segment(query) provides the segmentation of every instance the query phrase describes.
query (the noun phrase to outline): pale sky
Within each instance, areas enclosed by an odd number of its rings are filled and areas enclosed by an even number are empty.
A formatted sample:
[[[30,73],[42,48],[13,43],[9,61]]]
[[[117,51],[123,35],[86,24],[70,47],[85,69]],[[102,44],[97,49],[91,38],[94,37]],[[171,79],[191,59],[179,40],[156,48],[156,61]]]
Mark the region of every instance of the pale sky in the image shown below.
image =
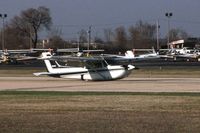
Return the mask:
[[[118,26],[123,26],[127,27],[131,25],[135,25],[135,22],[141,20],[155,25],[157,19],[160,23],[160,32],[161,36],[165,36],[167,32],[167,19],[165,16],[165,12],[171,12],[174,14],[170,19],[170,27],[175,28],[181,28],[191,35],[195,37],[200,37],[200,0],[0,0],[0,13],[4,13],[8,14],[7,20],[11,19],[14,15],[19,15],[21,11],[30,8],[36,8],[40,6],[45,6],[50,9],[51,15],[53,19],[53,24],[61,29],[62,29],[62,36],[65,38],[71,38],[76,37],[77,32],[81,29],[87,30],[88,25],[92,25],[92,32],[97,35],[103,33],[103,28],[114,28]]]

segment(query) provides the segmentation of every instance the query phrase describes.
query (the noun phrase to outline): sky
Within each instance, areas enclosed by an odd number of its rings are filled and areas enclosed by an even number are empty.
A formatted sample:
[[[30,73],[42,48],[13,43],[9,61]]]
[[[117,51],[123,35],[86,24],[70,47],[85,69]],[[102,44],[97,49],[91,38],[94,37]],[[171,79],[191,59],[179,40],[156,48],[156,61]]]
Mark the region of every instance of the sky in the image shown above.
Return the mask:
[[[50,9],[54,27],[55,27],[62,32],[62,36],[67,39],[76,37],[78,32],[82,29],[87,30],[90,25],[92,26],[92,32],[93,36],[98,36],[103,33],[103,29],[108,28],[114,29],[115,27],[122,26],[128,27],[131,25],[135,25],[136,22],[140,20],[147,22],[151,24],[155,24],[157,20],[159,20],[160,28],[160,35],[164,37],[167,33],[167,18],[165,15],[166,12],[171,12],[174,14],[170,19],[170,28],[181,28],[194,37],[200,37],[200,0],[0,0],[0,13],[4,14],[5,13],[9,16],[5,19],[8,21],[14,17],[15,15],[19,15],[21,11],[30,8],[37,8],[40,6],[44,6]]]

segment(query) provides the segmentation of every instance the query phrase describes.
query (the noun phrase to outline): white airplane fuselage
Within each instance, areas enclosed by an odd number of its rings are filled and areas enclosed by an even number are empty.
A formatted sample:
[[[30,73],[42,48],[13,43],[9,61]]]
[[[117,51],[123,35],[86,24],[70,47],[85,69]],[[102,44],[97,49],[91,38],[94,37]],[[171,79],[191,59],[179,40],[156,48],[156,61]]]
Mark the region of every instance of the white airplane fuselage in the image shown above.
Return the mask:
[[[101,80],[114,80],[123,78],[129,75],[131,71],[130,70],[126,70],[122,67],[118,66],[109,66],[106,68],[102,68],[93,70],[89,70],[85,68],[76,68],[74,67],[70,68],[66,68],[69,70],[67,70],[63,68],[62,72],[63,71],[64,72],[68,71],[67,73],[62,75],[63,74],[59,75],[59,77],[64,78],[80,79],[83,80],[96,80],[94,81]]]

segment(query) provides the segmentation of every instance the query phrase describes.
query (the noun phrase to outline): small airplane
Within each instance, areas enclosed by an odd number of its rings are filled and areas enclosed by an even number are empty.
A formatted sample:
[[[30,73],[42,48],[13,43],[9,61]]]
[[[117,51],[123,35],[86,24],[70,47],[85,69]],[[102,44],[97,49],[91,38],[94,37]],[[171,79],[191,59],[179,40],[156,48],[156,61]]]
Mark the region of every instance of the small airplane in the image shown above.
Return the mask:
[[[152,48],[152,52],[147,53],[145,54],[141,54],[137,56],[133,57],[136,59],[151,59],[160,58],[159,55],[159,53],[154,50],[156,49]],[[133,53],[134,55],[134,51],[133,49]]]
[[[22,61],[32,60],[36,60],[37,58],[29,55],[36,53],[36,51],[32,51],[31,49],[23,49],[21,50],[0,50],[0,56],[1,54],[0,58],[1,56],[0,61],[0,63],[5,63],[12,62],[16,63]]]
[[[174,55],[175,60],[177,58],[187,59],[185,60],[187,61],[193,60],[200,61],[199,58],[200,60],[200,52],[197,50],[188,50],[185,52]]]
[[[8,49],[2,50],[0,50],[0,63],[13,63],[15,64],[23,62],[23,63],[32,61],[37,60],[37,59],[41,53],[46,51],[46,52],[48,51],[58,53],[77,52],[78,52],[78,49],[77,48],[63,49],[57,49],[54,51],[55,50],[48,48],[50,49],[35,49],[31,48],[31,49],[12,50],[6,50]]]
[[[8,59],[9,58],[7,53],[3,52],[0,52],[0,64],[6,62]]]
[[[79,79],[87,81],[89,80],[98,81],[104,81],[121,79],[127,77],[135,67],[132,65],[112,65],[108,64],[106,60],[101,56],[97,57],[80,57],[66,56],[68,57],[61,56],[63,57],[58,56],[54,56],[49,52],[43,52],[41,56],[41,59],[43,59],[45,63],[48,72],[44,72],[34,73],[35,76],[45,75],[53,77],[64,78]],[[73,66],[64,66],[60,65],[57,61],[59,60],[60,61],[64,61],[69,60],[81,62],[84,65],[82,66],[75,67]]]
[[[195,60],[199,61],[200,53],[198,50],[190,49],[188,49],[185,47],[181,49],[175,49],[173,48],[168,50],[168,52],[164,55],[160,55],[161,58],[165,58],[166,60],[169,59],[173,59],[175,61],[178,59],[186,59],[187,61],[191,60]]]
[[[154,49],[153,53],[145,54],[139,56],[135,56],[133,51],[130,50],[126,52],[124,56],[120,55],[100,54],[102,55],[94,56],[83,56],[84,52],[88,53],[89,52],[97,52],[101,51],[102,52],[104,50],[83,50],[81,55],[79,52],[74,56],[69,55],[61,56],[54,56],[49,52],[43,52],[40,59],[43,59],[47,68],[48,72],[44,72],[34,73],[35,76],[45,75],[53,77],[65,78],[69,78],[85,80],[92,80],[96,81],[101,80],[101,81],[112,80],[120,79],[128,76],[134,68],[136,67],[130,64],[132,64],[134,60],[141,59],[146,59],[159,58],[158,53],[156,53]],[[72,66],[64,66],[59,64],[58,61],[62,62],[75,61],[82,62],[83,66],[76,67]],[[112,61],[118,62],[113,64],[109,62]]]
[[[153,51],[146,54],[141,54],[137,56],[135,56],[135,49],[131,50],[129,50],[125,52],[125,55],[118,55],[104,54],[100,55],[103,56],[106,61],[112,64],[132,64],[136,61],[143,61],[147,60],[156,59],[160,58],[159,54],[153,49]]]

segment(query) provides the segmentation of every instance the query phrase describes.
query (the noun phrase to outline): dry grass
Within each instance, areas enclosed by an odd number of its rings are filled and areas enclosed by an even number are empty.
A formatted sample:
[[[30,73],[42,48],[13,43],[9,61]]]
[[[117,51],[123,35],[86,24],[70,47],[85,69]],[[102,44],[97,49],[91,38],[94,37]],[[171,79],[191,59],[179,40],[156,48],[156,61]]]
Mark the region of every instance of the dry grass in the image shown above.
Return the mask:
[[[26,76],[28,77],[33,76],[33,73],[37,72],[46,71],[46,69],[44,68],[40,68],[24,67],[8,67],[6,68],[0,68],[0,76],[3,77],[8,77],[17,76],[21,77],[24,76],[22,77]]]
[[[154,68],[144,68],[137,70],[133,71],[133,74],[129,76],[138,77],[148,77],[165,78],[171,77],[176,78],[188,77],[192,78],[200,78],[200,68],[192,68],[188,67],[182,68],[175,68],[177,67],[173,68],[174,67],[170,68],[162,68],[162,69],[158,67]]]
[[[119,133],[130,133],[135,132],[148,133],[175,132],[186,133],[191,132],[196,133],[200,132],[200,99],[199,95],[179,94],[175,95],[170,93],[166,95],[157,95],[145,93],[129,93],[121,95],[115,93],[111,93],[108,95],[103,93],[101,94],[95,93],[91,95],[78,93],[48,93],[43,92],[33,93],[28,92],[22,93],[17,93],[10,92],[6,93],[0,93],[0,132],[55,132],[84,133],[92,132],[101,133],[108,133],[112,132]]]

